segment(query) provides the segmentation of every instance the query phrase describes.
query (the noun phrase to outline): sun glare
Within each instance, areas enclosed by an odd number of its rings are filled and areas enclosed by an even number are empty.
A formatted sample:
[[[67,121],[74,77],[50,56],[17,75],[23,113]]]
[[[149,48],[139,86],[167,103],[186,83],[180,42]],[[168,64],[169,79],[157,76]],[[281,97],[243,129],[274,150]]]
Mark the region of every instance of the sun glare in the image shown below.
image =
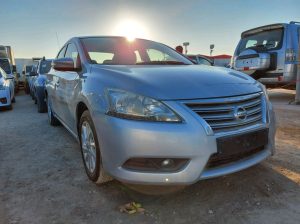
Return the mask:
[[[121,21],[116,27],[114,31],[114,35],[117,35],[124,36],[129,40],[127,41],[132,41],[136,38],[144,38],[147,36],[147,32],[145,27],[141,24],[133,20],[123,20],[125,21]]]

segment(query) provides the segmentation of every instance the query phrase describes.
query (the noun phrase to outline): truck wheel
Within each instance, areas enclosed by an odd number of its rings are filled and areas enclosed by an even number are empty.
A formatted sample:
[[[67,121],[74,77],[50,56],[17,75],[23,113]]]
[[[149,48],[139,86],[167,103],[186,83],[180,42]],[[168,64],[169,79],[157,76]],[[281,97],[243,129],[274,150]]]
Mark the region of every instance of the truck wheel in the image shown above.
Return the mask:
[[[44,100],[40,100],[38,96],[37,98],[37,103],[38,111],[39,113],[43,113],[47,112],[47,106]]]
[[[93,122],[90,115],[89,111],[85,110],[80,118],[79,129],[79,134],[81,150],[82,157],[86,173],[89,179],[97,184],[101,185],[102,184],[112,180],[112,178],[105,172],[103,168],[101,155],[98,141],[97,136]]]
[[[55,117],[52,111],[51,104],[50,100],[49,100],[47,96],[46,100],[47,98],[47,103],[48,117],[48,121],[51,126],[58,126],[60,124],[59,120]]]
[[[12,104],[11,104],[8,106],[7,107],[8,110],[12,110],[13,108]]]
[[[28,83],[26,83],[25,86],[25,93],[28,94],[30,93],[30,91]]]

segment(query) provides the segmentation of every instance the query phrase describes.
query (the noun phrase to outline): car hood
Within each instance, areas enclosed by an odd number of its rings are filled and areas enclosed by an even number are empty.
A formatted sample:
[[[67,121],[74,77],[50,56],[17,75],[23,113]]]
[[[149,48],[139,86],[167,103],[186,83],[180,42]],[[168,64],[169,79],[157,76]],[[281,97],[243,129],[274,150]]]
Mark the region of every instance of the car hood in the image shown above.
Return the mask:
[[[108,88],[116,88],[129,91],[157,99],[164,100],[173,100],[192,99],[211,98],[232,96],[243,95],[262,91],[261,86],[259,83],[250,77],[242,73],[226,68],[198,65],[181,65],[143,66],[138,65],[128,66],[116,66],[94,65],[91,72],[95,73],[95,77],[102,77],[101,82]]]

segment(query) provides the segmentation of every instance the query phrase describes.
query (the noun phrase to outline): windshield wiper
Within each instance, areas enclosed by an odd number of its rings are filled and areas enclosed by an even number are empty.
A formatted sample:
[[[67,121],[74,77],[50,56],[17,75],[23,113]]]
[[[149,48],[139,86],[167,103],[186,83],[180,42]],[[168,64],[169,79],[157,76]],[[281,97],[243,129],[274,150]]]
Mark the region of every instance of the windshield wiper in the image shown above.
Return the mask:
[[[185,63],[184,62],[176,61],[149,61],[147,62],[139,62],[135,64],[138,65],[189,65]]]
[[[263,48],[261,47],[266,48],[267,46],[271,46],[274,44],[268,43],[266,44],[262,44],[253,46],[252,48]]]

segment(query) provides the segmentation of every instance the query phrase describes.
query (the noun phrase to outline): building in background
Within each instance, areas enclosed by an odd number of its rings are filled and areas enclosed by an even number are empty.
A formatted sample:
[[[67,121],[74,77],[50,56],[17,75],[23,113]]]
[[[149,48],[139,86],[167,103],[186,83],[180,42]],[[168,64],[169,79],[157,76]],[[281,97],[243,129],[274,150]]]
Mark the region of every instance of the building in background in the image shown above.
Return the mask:
[[[17,72],[21,74],[23,70],[23,67],[26,65],[32,65],[37,63],[35,62],[31,59],[19,58],[17,58],[15,59]]]

